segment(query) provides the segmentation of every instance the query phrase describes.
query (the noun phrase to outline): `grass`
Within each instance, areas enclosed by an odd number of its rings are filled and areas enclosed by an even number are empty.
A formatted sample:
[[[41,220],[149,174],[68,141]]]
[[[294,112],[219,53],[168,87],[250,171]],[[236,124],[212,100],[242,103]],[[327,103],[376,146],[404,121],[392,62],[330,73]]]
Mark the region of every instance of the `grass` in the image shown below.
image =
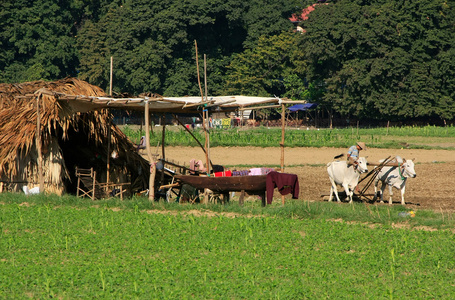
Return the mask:
[[[449,298],[455,291],[451,282],[455,281],[453,237],[453,216],[418,210],[414,218],[398,217],[403,207],[373,206],[300,201],[288,201],[285,207],[276,202],[265,208],[260,207],[258,201],[248,201],[241,208],[235,202],[228,205],[182,205],[149,202],[142,198],[134,198],[128,201],[108,200],[95,202],[70,196],[60,197],[43,195],[27,197],[16,194],[1,194],[0,199],[0,298],[58,298],[62,299],[87,298],[181,298],[242,299],[277,298],[298,299],[313,298]],[[437,231],[411,230],[408,229],[433,224]],[[396,224],[406,225],[398,230]]]

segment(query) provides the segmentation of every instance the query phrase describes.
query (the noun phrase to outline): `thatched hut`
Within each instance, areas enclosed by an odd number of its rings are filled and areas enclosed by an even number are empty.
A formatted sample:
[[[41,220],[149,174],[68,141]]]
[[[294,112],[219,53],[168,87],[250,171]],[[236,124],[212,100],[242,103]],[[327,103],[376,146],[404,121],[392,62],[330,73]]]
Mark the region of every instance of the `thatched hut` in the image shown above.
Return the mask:
[[[112,123],[108,110],[93,111],[85,113],[74,113],[63,104],[49,91],[71,95],[105,96],[104,90],[72,77],[52,82],[37,81],[18,84],[0,84],[0,190],[19,191],[25,186],[32,188],[39,185],[39,180],[44,181],[44,188],[46,192],[59,194],[76,192],[75,167],[84,168],[94,168],[97,172],[97,180],[105,183],[109,175],[109,181],[119,183],[131,182],[132,191],[147,189],[149,164],[135,150],[134,144]]]

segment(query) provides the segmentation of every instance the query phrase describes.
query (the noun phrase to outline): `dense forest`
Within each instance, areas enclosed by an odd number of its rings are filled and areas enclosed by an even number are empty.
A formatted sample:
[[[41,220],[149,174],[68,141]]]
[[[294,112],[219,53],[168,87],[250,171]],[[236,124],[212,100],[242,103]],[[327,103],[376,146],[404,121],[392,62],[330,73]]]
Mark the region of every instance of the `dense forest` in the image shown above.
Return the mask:
[[[197,83],[195,40],[197,42],[199,62],[202,69],[203,55],[207,58],[207,78],[209,95],[240,94],[258,96],[277,96],[318,102],[323,110],[340,117],[368,120],[437,119],[443,121],[452,121],[455,115],[455,0],[337,0],[298,1],[294,0],[159,0],[2,0],[0,6],[0,82],[10,83],[37,80],[54,80],[73,75],[105,89],[109,86],[110,56],[114,59],[114,92],[135,94],[151,92],[169,96],[200,95]],[[294,23],[289,19],[298,16]]]

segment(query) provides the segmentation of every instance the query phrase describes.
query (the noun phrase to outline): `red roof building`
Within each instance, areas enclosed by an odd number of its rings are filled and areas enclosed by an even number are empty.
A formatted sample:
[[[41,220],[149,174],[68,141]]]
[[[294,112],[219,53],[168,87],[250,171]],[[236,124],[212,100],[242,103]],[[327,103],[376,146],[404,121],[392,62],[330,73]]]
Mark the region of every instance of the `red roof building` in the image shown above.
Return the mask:
[[[313,11],[314,11],[317,6],[324,4],[324,5],[328,5],[328,3],[316,3],[314,4],[309,6],[303,9],[301,14],[300,15],[294,14],[289,19],[292,23],[296,25],[296,30],[303,33],[306,31],[302,27],[297,25],[299,23],[308,19],[309,14]]]

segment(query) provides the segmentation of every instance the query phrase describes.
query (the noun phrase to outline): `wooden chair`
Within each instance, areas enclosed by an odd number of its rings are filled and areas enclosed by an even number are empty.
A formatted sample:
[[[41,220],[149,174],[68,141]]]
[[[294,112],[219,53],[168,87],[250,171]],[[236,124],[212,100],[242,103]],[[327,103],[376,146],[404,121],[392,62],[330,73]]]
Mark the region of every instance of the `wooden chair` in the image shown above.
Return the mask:
[[[106,198],[108,194],[105,188],[106,186],[99,183],[96,179],[96,172],[93,168],[87,169],[83,169],[76,167],[76,176],[78,180],[77,183],[77,197],[84,197],[86,196],[91,198],[92,200]]]
[[[93,200],[107,198],[111,197],[118,196],[123,200],[123,196],[126,191],[125,186],[131,185],[131,183],[99,183],[96,179],[96,171],[94,171],[93,167],[89,169],[83,169],[76,167],[76,177],[78,178],[77,187],[77,197],[81,197],[88,196]]]

